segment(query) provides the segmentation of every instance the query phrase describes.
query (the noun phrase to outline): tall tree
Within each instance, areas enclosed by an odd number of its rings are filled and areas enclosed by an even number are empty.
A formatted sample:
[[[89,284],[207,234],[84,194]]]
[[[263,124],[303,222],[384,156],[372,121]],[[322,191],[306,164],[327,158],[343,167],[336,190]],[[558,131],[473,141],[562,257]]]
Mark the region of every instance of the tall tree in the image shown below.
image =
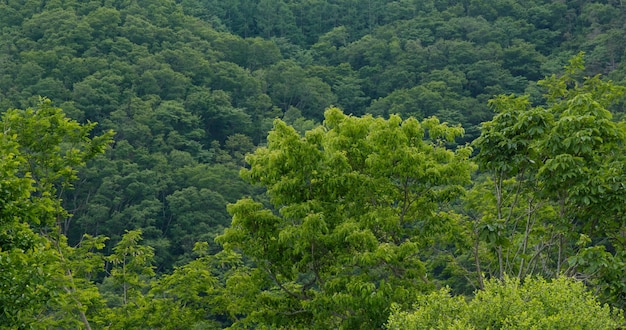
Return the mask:
[[[589,259],[583,257],[588,249],[614,252],[609,256],[623,258],[626,189],[623,184],[625,167],[626,123],[614,121],[607,108],[623,94],[624,88],[602,80],[597,76],[580,80],[583,64],[582,53],[570,60],[564,74],[558,77],[554,75],[539,82],[547,89],[545,106],[532,106],[527,96],[499,96],[490,103],[497,113],[493,120],[483,124],[481,136],[474,143],[480,149],[476,159],[490,178],[487,185],[476,185],[476,194],[470,194],[470,207],[476,211],[475,226],[476,239],[482,239],[493,254],[497,268],[487,272],[502,278],[507,274],[522,278],[529,274],[540,274],[550,277],[565,273],[589,279],[593,284],[597,269],[589,268]],[[616,290],[610,294],[619,300],[625,298],[622,279],[610,285]],[[477,245],[474,253],[480,253]]]
[[[246,158],[251,168],[242,170],[241,174],[247,181],[267,187],[271,208],[251,199],[242,199],[227,208],[233,219],[232,226],[216,239],[227,249],[240,252],[252,264],[239,267],[227,282],[227,295],[232,302],[230,314],[243,316],[236,324],[319,328],[340,327],[360,327],[379,328],[386,321],[392,302],[408,304],[416,292],[427,291],[432,285],[426,274],[426,267],[420,258],[422,250],[427,250],[435,240],[450,237],[458,226],[458,216],[445,205],[463,193],[463,185],[468,183],[473,166],[468,160],[471,149],[463,146],[454,151],[444,148],[445,143],[462,134],[461,127],[449,127],[433,117],[420,122],[413,118],[402,121],[397,115],[388,120],[366,116],[361,118],[344,115],[339,109],[331,108],[325,112],[324,124],[301,135],[278,119],[269,135],[267,147],[261,148]]]
[[[3,205],[0,212],[0,314],[0,324],[13,328],[29,328],[32,324],[76,326],[74,322],[66,323],[56,317],[75,319],[86,328],[90,327],[86,317],[90,296],[75,293],[85,286],[74,280],[73,273],[76,268],[89,268],[89,260],[78,264],[60,231],[62,223],[70,216],[61,206],[59,196],[62,190],[71,188],[72,180],[76,179],[77,168],[83,165],[89,159],[103,152],[113,134],[109,132],[100,136],[90,137],[95,124],[82,125],[65,117],[61,109],[53,107],[50,100],[42,99],[36,107],[23,110],[12,109],[4,113],[0,122],[3,129],[0,135],[1,166],[0,179],[1,184],[0,199]],[[65,316],[46,311],[62,307],[73,313]]]

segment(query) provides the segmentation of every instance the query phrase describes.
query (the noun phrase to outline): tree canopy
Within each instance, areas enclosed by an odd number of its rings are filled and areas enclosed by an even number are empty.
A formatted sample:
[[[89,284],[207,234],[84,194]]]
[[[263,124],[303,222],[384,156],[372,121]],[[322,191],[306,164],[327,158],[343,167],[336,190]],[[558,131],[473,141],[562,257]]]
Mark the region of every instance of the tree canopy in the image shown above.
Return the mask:
[[[624,266],[626,262],[625,209],[624,43],[625,5],[618,1],[432,1],[138,0],[134,1],[8,0],[0,1],[0,144],[0,328],[48,328],[346,328],[379,327],[431,315],[423,307],[435,300],[461,310],[483,298],[498,306],[488,294],[508,290],[510,304],[534,287],[556,293],[569,288],[584,298],[559,311],[550,310],[553,300],[522,309],[514,317],[530,315],[529,320],[569,318],[581,306],[598,312],[587,321],[625,324],[617,315],[626,305]],[[457,324],[481,328],[483,323],[473,323],[460,312]],[[495,313],[492,325],[514,316]],[[577,281],[594,294],[589,300]]]
[[[411,312],[401,312],[396,308],[386,325],[387,329],[533,329],[614,329],[620,326],[619,320],[620,316],[610,310],[607,305],[601,306],[590,292],[585,290],[584,284],[562,277],[549,282],[542,279],[535,279],[528,277],[521,283],[519,279],[506,278],[504,282],[494,280],[486,282],[484,290],[478,291],[471,301],[467,302],[461,297],[452,297],[446,288],[426,295],[416,297],[415,310]]]
[[[386,321],[391,301],[406,305],[414,292],[424,292],[431,286],[420,251],[429,249],[433,241],[454,236],[458,217],[448,205],[462,193],[464,185],[468,184],[473,166],[468,160],[471,150],[468,146],[449,151],[444,145],[462,133],[462,128],[446,126],[433,117],[420,122],[413,118],[403,120],[396,115],[387,120],[368,116],[359,118],[343,114],[338,108],[326,110],[324,124],[301,135],[278,119],[268,137],[268,144],[246,158],[251,168],[242,170],[241,174],[246,180],[266,187],[271,207],[266,209],[261,202],[243,199],[228,207],[234,221],[217,240],[227,248],[239,251],[253,262],[254,269],[244,268],[247,290],[259,291],[253,302],[245,301],[250,292],[246,292],[237,305],[255,308],[257,312],[240,321],[291,327],[312,326],[316,328],[343,327],[380,327]]]
[[[112,131],[95,137],[90,136],[95,124],[82,125],[66,117],[61,109],[53,107],[49,99],[42,99],[36,107],[24,110],[12,109],[2,114],[0,139],[2,176],[1,180],[0,247],[0,324],[9,328],[30,328],[34,323],[44,327],[56,325],[75,326],[86,320],[85,312],[89,307],[89,288],[83,288],[80,279],[74,280],[74,251],[67,246],[64,236],[60,233],[61,223],[68,215],[61,205],[61,190],[71,188],[72,183],[77,177],[77,169],[85,164],[87,160],[103,153],[112,136]],[[80,315],[72,321],[57,318],[63,308]],[[79,265],[84,270],[90,267],[89,259]],[[80,288],[86,290],[77,293]]]

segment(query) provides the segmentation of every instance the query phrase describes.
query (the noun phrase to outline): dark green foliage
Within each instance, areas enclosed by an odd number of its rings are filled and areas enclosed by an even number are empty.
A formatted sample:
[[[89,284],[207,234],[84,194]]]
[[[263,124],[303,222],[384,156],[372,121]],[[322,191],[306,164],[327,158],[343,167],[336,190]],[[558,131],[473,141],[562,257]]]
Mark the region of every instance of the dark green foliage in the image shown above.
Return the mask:
[[[19,257],[1,260],[14,269],[64,257],[72,267],[49,269],[56,279],[86,272],[80,256],[91,256],[99,264],[62,292],[40,290],[36,299],[23,301],[25,313],[32,313],[55,294],[70,305],[45,314],[49,327],[72,328],[84,326],[81,313],[96,327],[218,327],[256,317],[256,306],[274,306],[275,311],[295,310],[298,304],[269,290],[262,295],[251,294],[251,289],[270,285],[255,264],[222,251],[214,239],[232,222],[225,205],[251,196],[266,208],[272,205],[263,187],[253,187],[238,176],[246,155],[263,145],[277,117],[303,134],[322,123],[324,110],[331,105],[357,117],[369,114],[389,118],[414,116],[418,123],[431,116],[466,130],[458,145],[474,140],[494,115],[487,102],[497,95],[528,94],[525,98],[499,97],[490,104],[500,109],[491,128],[504,142],[480,143],[479,156],[492,155],[489,171],[500,171],[501,180],[484,180],[486,173],[477,174],[475,189],[463,202],[455,199],[448,206],[463,215],[453,220],[465,231],[419,251],[430,287],[448,283],[453,292],[470,294],[482,275],[500,277],[507,272],[520,277],[533,265],[542,264],[541,274],[551,277],[559,272],[585,279],[605,302],[624,306],[624,188],[623,133],[623,98],[609,104],[606,95],[618,95],[594,75],[602,73],[620,86],[626,83],[623,36],[626,7],[620,2],[551,1],[313,0],[294,1],[280,0],[116,0],[94,1],[58,0],[0,0],[0,110],[41,107],[39,95],[49,98],[71,118],[89,127],[106,137],[110,128],[118,133],[106,155],[83,164],[61,161],[56,168],[36,167],[32,179],[62,199],[49,202],[62,213],[39,210],[36,216],[25,216],[31,227],[12,224],[0,237]],[[112,264],[103,265],[104,257],[114,254],[126,235],[135,235],[134,250],[155,252],[144,265],[156,273],[138,275],[135,307],[122,308],[119,283],[111,279]],[[72,150],[66,140],[40,139],[27,147],[33,152],[29,164],[50,164],[59,160],[48,155]],[[562,66],[578,51],[586,51],[586,66],[560,86]],[[339,299],[306,308],[327,317],[331,306],[362,302],[339,294]],[[60,255],[48,252],[35,232],[52,233],[59,227],[62,235],[54,240]],[[25,176],[15,176],[10,163],[18,158],[5,158],[3,183],[16,188]],[[2,204],[5,215],[28,213],[32,204]],[[31,276],[34,284],[51,282],[44,266]],[[25,288],[25,280],[0,293],[11,299]],[[536,81],[553,74],[544,84],[555,84],[548,99]],[[500,200],[486,192],[496,186],[513,199]],[[372,287],[355,285],[347,290],[363,297]],[[513,196],[523,199],[535,216],[523,218],[527,211]],[[390,312],[383,303],[374,318],[381,320]],[[293,285],[311,282],[305,270]],[[363,320],[355,316],[345,327],[360,327]],[[349,286],[341,280],[330,289],[340,292]],[[280,314],[266,313],[269,321],[279,323]],[[292,315],[294,320],[311,319],[311,314]],[[193,249],[197,241],[208,241],[201,249]],[[45,172],[60,175],[42,181]],[[72,189],[62,183],[77,178]],[[189,280],[196,277],[207,279],[210,284]],[[498,214],[497,204],[511,212]],[[176,281],[192,281],[187,289]],[[390,297],[378,297],[370,307]],[[46,149],[61,140],[59,149]],[[551,116],[540,109],[556,110]],[[30,131],[46,131],[40,125]]]

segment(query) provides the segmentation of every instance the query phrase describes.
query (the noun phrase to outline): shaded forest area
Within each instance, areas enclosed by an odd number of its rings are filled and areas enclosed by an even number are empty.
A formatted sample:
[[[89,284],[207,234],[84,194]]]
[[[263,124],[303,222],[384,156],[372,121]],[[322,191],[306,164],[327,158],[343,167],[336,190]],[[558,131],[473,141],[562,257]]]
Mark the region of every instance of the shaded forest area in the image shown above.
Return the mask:
[[[156,328],[251,326],[342,328],[412,326],[410,313],[418,292],[438,301],[437,290],[448,285],[452,294],[471,296],[476,289],[491,288],[490,279],[569,276],[584,281],[599,300],[619,309],[626,307],[625,160],[624,89],[626,85],[626,6],[619,1],[576,1],[280,0],[82,1],[6,0],[0,2],[0,109],[4,111],[3,182],[7,187],[3,201],[31,200],[2,210],[1,254],[17,249],[27,252],[0,264],[17,270],[0,278],[4,318],[25,329],[44,319],[53,327],[129,328],[144,323]],[[41,289],[13,309],[3,305],[21,294],[20,285],[6,284],[38,271]],[[463,329],[486,324],[464,317]]]

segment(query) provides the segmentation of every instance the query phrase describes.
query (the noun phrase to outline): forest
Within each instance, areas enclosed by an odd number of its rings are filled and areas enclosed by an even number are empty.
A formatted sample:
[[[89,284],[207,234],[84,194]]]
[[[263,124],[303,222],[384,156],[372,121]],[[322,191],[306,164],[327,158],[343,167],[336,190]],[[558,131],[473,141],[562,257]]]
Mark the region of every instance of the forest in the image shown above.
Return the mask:
[[[626,55],[626,4],[616,0],[383,0],[1,0],[0,9],[0,329],[626,329]]]

